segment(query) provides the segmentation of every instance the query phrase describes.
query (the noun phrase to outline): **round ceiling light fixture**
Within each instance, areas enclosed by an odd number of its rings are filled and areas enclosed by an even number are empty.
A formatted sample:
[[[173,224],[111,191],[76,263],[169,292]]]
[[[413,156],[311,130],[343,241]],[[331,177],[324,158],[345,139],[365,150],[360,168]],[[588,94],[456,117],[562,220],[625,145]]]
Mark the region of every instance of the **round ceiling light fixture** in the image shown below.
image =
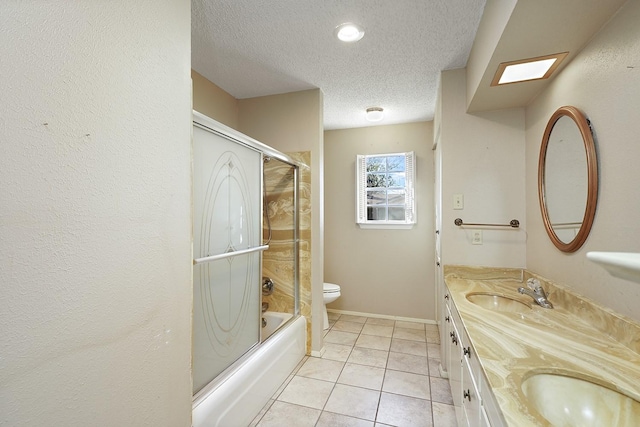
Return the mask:
[[[384,117],[383,108],[379,107],[372,107],[366,109],[366,119],[371,122],[377,122],[381,121]]]
[[[364,34],[364,29],[360,26],[354,23],[348,22],[339,25],[335,28],[334,33],[336,37],[340,40],[344,42],[354,42],[358,41],[363,38]]]

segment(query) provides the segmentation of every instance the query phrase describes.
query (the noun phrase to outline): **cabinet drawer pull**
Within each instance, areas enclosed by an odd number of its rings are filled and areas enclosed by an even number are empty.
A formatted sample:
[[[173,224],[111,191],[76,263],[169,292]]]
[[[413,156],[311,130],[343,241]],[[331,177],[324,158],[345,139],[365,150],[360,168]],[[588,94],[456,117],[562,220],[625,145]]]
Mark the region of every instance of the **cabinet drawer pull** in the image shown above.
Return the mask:
[[[471,397],[470,390],[468,390],[463,392],[463,398],[467,398],[470,403],[471,401]]]
[[[467,347],[463,349],[463,354],[469,357],[470,359],[471,357],[471,352],[470,347]]]
[[[445,319],[446,322],[450,322],[450,317],[448,316],[446,316]]]
[[[449,294],[447,294],[443,297],[447,300],[449,299]]]

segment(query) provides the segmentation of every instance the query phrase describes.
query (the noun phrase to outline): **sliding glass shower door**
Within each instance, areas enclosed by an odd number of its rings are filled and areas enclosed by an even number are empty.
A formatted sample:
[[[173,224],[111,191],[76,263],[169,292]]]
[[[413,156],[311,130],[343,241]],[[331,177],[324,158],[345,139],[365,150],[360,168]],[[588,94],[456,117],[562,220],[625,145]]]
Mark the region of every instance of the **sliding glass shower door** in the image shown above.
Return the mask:
[[[193,132],[194,251],[193,376],[193,390],[195,394],[246,352],[260,341],[260,318],[261,240],[261,220],[262,156],[259,151],[237,142],[209,129],[194,125]]]

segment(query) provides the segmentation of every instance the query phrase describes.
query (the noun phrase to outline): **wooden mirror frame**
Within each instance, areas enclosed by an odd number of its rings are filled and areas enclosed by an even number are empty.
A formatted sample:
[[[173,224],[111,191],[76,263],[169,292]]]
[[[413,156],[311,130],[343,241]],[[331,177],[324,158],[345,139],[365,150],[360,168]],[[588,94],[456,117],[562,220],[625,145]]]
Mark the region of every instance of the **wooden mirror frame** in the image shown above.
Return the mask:
[[[538,188],[539,202],[544,224],[546,231],[554,245],[561,251],[569,253],[577,251],[585,242],[590,232],[595,217],[598,188],[598,176],[596,151],[590,123],[583,113],[575,107],[569,106],[564,106],[556,110],[549,120],[543,135],[538,166]],[[585,211],[581,227],[573,240],[567,243],[561,241],[553,229],[549,216],[545,198],[545,170],[547,149],[550,135],[556,122],[563,116],[570,117],[576,124],[582,137],[586,154],[587,170],[587,197]]]

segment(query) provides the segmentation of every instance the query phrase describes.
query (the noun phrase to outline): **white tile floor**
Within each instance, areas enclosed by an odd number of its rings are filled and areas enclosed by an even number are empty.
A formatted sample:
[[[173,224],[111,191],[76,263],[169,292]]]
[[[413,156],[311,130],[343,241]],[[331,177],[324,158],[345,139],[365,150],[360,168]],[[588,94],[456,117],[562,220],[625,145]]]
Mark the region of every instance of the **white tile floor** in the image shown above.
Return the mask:
[[[295,370],[250,425],[258,427],[276,427],[413,426],[456,427],[455,415],[448,380],[440,377],[438,369],[440,354],[439,336],[435,325],[329,313],[331,328],[325,332],[325,352],[322,358],[305,357]]]

